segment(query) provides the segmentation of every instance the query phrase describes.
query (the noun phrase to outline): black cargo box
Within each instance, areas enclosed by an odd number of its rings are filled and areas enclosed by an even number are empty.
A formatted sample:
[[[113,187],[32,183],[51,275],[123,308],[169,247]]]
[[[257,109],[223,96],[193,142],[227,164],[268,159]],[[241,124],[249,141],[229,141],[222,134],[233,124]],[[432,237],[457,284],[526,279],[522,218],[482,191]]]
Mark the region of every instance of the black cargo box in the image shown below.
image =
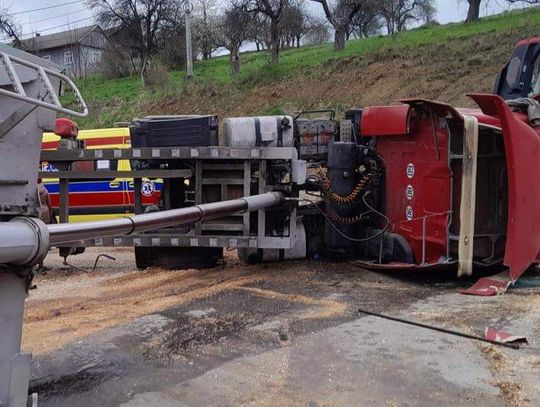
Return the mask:
[[[188,147],[211,146],[217,146],[219,141],[218,134],[218,121],[217,116],[211,115],[200,116],[198,115],[190,115],[188,116],[150,116],[140,119],[135,119],[130,126],[130,135],[132,147]]]

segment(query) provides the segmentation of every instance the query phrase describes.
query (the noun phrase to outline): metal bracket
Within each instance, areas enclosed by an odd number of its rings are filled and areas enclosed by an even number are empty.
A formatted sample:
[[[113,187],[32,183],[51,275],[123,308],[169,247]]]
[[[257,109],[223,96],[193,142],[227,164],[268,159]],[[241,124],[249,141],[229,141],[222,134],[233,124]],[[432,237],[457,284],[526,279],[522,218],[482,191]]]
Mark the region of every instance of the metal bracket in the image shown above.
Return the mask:
[[[29,353],[19,353],[14,355],[11,361],[11,372],[9,394],[9,406],[27,406],[28,400],[28,393],[32,355]]]
[[[0,141],[3,141],[4,136],[15,127],[30,114],[38,107],[34,105],[23,105],[17,110],[10,114],[4,121],[0,123]]]

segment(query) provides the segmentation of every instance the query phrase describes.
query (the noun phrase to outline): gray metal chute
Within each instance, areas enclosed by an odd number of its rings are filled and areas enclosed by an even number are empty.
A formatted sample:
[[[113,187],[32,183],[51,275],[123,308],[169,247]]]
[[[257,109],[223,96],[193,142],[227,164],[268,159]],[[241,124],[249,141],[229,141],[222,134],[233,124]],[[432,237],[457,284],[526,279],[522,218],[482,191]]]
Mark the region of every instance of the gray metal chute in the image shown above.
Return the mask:
[[[8,222],[0,222],[0,264],[7,264],[16,266],[35,265],[46,256],[49,246],[49,233],[46,224],[37,218],[17,217]]]
[[[236,213],[250,212],[279,205],[284,201],[284,195],[279,192],[268,192],[268,193],[219,202],[215,202],[176,209],[134,216],[130,218],[125,218],[103,221],[49,225],[50,245],[58,245],[91,238],[116,236],[153,230],[222,217]]]
[[[82,117],[87,115],[88,109],[74,82],[62,73],[62,67],[25,52],[0,44],[0,237],[0,406],[15,407],[36,406],[37,395],[28,396],[31,354],[21,352],[21,337],[24,309],[24,302],[35,266],[45,257],[49,247],[49,234],[47,226],[37,218],[40,204],[37,189],[38,168],[43,131],[54,128],[56,112]],[[58,94],[63,84],[67,84],[72,90],[80,111],[75,111],[62,105]]]

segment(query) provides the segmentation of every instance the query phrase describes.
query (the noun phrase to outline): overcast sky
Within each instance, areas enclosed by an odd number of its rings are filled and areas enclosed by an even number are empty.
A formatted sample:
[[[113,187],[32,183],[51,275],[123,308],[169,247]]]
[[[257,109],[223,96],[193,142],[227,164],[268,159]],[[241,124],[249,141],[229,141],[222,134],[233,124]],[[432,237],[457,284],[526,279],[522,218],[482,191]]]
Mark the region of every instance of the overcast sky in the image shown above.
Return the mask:
[[[7,8],[22,28],[23,34],[32,34],[36,32],[47,34],[72,28],[85,26],[93,24],[93,14],[84,1],[64,0],[0,0],[2,7]],[[434,0],[438,11],[437,20],[442,23],[464,20],[467,10],[467,0]],[[482,8],[481,15],[489,15],[498,13],[508,8],[508,4],[503,0],[489,0]],[[305,0],[306,5],[312,13],[321,13],[319,4]],[[52,7],[45,10],[29,11],[46,7]]]

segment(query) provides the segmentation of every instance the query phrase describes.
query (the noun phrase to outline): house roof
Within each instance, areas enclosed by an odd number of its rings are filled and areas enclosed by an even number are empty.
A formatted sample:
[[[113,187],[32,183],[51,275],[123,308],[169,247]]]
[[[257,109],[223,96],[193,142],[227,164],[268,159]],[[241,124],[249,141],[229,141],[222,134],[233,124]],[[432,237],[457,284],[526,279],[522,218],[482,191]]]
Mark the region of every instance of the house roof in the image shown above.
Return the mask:
[[[25,49],[31,52],[41,51],[43,50],[61,47],[79,43],[84,39],[89,32],[96,30],[101,30],[98,24],[84,27],[77,28],[61,32],[45,35],[38,35],[32,38],[23,40],[21,41]]]

